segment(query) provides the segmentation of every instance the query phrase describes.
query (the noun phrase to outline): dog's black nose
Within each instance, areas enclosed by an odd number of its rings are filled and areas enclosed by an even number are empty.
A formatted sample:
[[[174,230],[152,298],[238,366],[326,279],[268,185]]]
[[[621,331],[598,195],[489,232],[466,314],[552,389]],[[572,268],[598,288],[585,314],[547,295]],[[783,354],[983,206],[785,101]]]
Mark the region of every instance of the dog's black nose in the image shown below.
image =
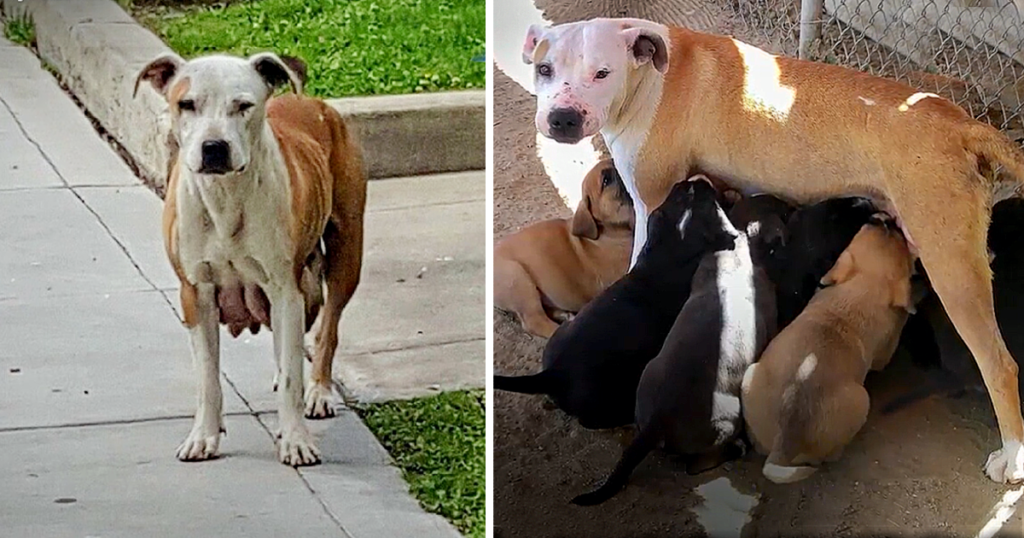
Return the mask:
[[[582,138],[583,117],[579,111],[571,108],[562,108],[552,110],[548,117],[551,135],[557,141],[567,141],[576,142]]]
[[[231,170],[230,147],[226,141],[222,140],[209,140],[202,143],[202,160],[201,173],[218,174],[229,172]]]

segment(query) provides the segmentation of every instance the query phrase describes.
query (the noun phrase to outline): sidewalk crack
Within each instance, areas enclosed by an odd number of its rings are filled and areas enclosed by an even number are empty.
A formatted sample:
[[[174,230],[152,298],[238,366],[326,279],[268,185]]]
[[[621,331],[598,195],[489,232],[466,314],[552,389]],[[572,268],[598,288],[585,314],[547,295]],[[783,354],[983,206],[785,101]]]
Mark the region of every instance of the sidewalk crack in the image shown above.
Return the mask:
[[[38,142],[31,136],[11,107],[1,95],[0,102],[11,116],[22,134],[28,142],[34,146],[40,155],[53,171],[64,185],[95,218],[100,225],[125,255],[141,277],[148,283],[153,290],[159,289],[156,285],[144,272],[140,266],[132,256],[125,245],[121,242],[99,215],[69,183]]]

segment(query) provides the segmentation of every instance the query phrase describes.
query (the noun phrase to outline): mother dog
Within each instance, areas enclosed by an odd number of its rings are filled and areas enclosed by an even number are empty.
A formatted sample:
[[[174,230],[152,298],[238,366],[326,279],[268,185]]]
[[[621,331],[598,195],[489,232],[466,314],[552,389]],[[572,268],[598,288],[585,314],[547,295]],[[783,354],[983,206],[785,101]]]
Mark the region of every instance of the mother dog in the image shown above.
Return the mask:
[[[1019,181],[1024,178],[1024,155],[996,129],[972,119],[963,109],[933,94],[921,93],[906,85],[845,68],[775,56],[728,37],[704,34],[636,19],[598,19],[549,27],[531,26],[524,44],[524,61],[535,66],[535,90],[538,97],[536,123],[541,134],[569,144],[600,132],[635,203],[634,260],[644,242],[648,209],[660,205],[674,181],[698,170],[724,179],[735,188],[767,191],[800,203],[847,195],[868,195],[895,216],[917,252],[946,311],[977,362],[995,408],[1003,446],[987,458],[986,473],[993,481],[1010,482],[1024,481],[1024,430],[1017,387],[1017,368],[996,325],[986,244],[995,168],[1001,165]]]

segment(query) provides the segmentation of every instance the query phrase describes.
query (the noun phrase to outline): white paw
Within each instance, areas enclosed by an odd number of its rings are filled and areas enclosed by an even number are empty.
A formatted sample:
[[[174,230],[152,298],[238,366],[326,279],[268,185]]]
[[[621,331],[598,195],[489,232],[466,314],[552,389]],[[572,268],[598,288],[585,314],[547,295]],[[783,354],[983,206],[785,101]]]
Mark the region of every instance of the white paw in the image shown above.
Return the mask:
[[[1014,484],[1024,481],[1024,446],[1018,441],[1011,441],[1004,444],[1002,448],[990,454],[985,467],[986,475],[995,482]]]
[[[206,460],[217,457],[220,437],[221,433],[219,429],[214,430],[212,434],[204,428],[198,427],[194,427],[182,444],[178,447],[176,455],[179,460],[184,461],[199,461]]]
[[[313,419],[334,417],[336,413],[335,408],[339,403],[331,386],[325,386],[315,383],[311,383],[307,389],[305,395],[305,417]]]
[[[279,442],[279,460],[283,463],[294,467],[319,464],[321,455],[319,449],[316,447],[311,435],[304,425],[300,427],[282,431]]]

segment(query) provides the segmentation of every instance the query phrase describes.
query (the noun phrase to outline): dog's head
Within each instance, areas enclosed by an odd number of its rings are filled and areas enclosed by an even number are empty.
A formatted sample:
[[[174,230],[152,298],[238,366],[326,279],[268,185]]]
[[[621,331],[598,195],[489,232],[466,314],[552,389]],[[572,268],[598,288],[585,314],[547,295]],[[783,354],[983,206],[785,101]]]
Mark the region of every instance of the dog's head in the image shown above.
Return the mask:
[[[663,73],[668,69],[667,27],[652,22],[638,19],[595,19],[549,27],[531,26],[526,37],[523,50],[523,60],[534,67],[535,92],[537,96],[536,127],[542,134],[559,142],[573,143],[597,133],[605,125],[611,109],[623,100],[631,76],[638,70],[654,70]]]
[[[573,235],[590,239],[598,239],[604,229],[614,227],[632,230],[634,223],[634,213],[632,201],[612,161],[607,159],[600,162],[587,173],[582,184],[582,198],[573,218],[572,227]]]
[[[179,163],[195,175],[220,176],[242,172],[249,166],[253,148],[264,131],[266,102],[277,88],[290,84],[297,93],[302,93],[305,65],[294,59],[285,60],[272,53],[261,53],[245,58],[222,55],[212,55],[186,61],[176,54],[168,53],[153,60],[140,71],[135,82],[135,93],[143,81],[148,82],[168,102],[172,125],[172,135],[179,148]]]
[[[871,286],[875,293],[888,293],[891,305],[913,312],[914,308],[911,285],[911,278],[914,272],[914,259],[903,235],[887,215],[878,213],[869,223],[862,226],[849,245],[842,253],[834,266],[820,281],[823,286],[840,285],[849,282],[856,276],[864,276],[863,285]]]
[[[638,265],[654,255],[667,256],[679,261],[689,261],[709,251],[732,249],[739,235],[718,203],[718,195],[710,180],[700,174],[674,185],[667,198],[650,216],[648,222],[648,239],[638,258]]]
[[[749,239],[753,257],[757,260],[765,260],[774,254],[776,250],[785,246],[786,238],[786,223],[794,209],[792,205],[776,197],[766,194],[760,194],[752,196],[745,197],[738,200],[729,211],[728,215],[734,226],[745,233]]]

